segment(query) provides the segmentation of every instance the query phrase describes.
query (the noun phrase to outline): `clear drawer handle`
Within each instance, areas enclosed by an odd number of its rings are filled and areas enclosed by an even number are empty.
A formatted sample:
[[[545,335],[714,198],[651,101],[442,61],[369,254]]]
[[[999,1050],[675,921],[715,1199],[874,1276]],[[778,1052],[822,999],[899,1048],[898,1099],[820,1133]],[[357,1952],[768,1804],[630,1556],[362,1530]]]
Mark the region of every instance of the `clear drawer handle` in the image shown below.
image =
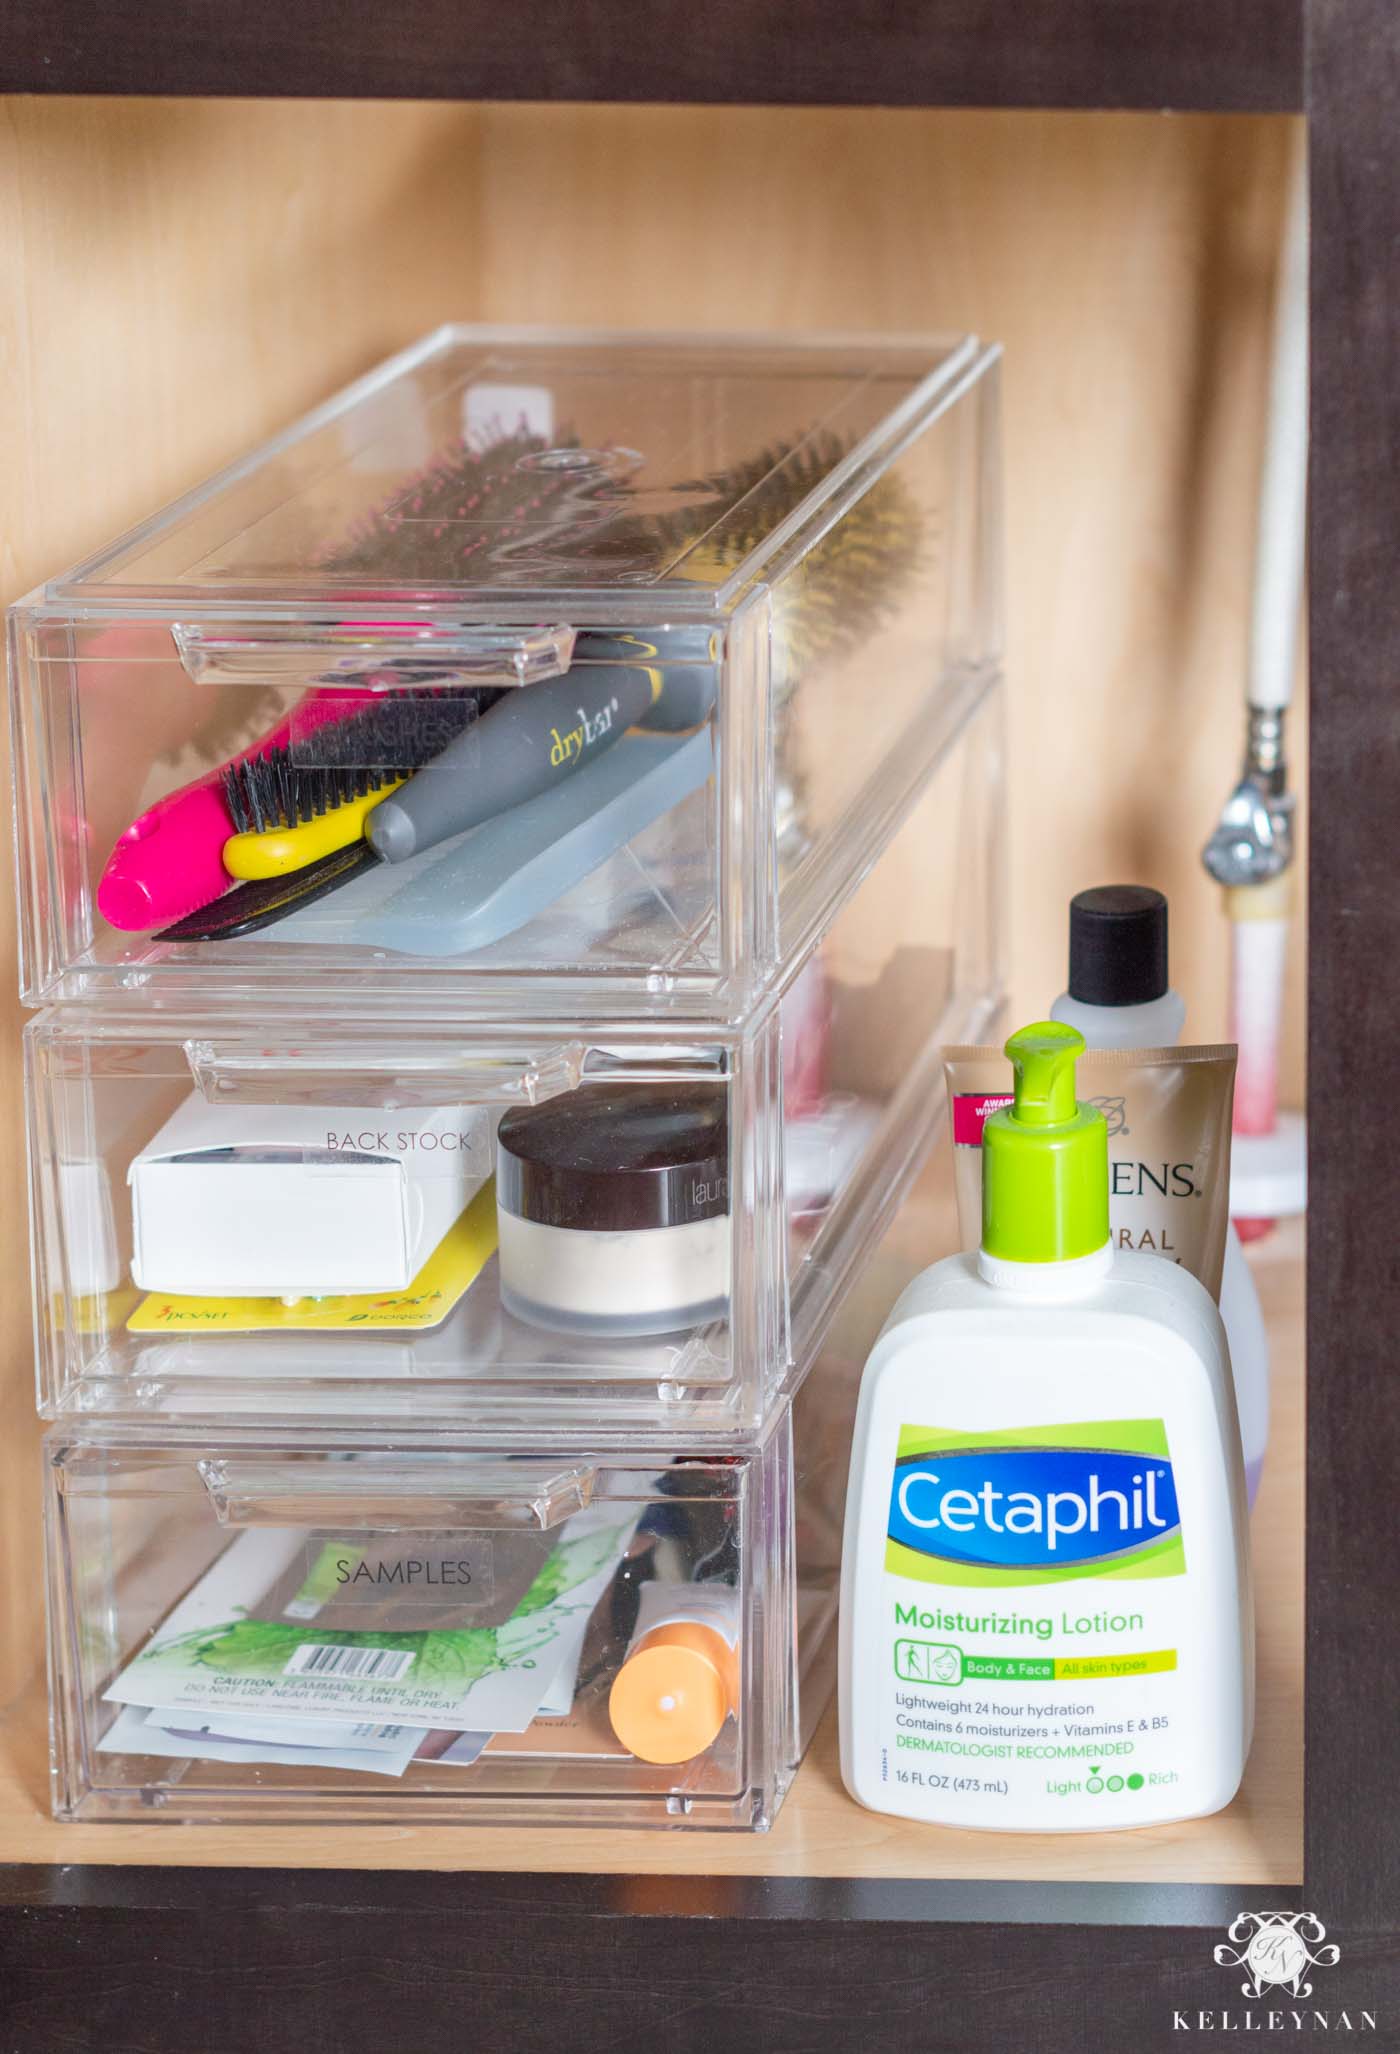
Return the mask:
[[[331,1525],[347,1531],[551,1530],[585,1508],[593,1498],[598,1470],[589,1464],[550,1468],[535,1461],[427,1456],[416,1458],[347,1455],[275,1460],[217,1457],[201,1458],[197,1466],[221,1525],[233,1527]]]
[[[564,674],[573,660],[575,631],[563,623],[517,628],[477,624],[342,619],[309,628],[307,623],[175,623],[170,630],[182,664],[192,681],[213,686],[282,684],[380,691],[421,683],[504,686],[526,685]]]
[[[520,1049],[465,1051],[459,1043],[386,1054],[385,1041],[323,1043],[250,1037],[247,1041],[190,1040],[184,1044],[184,1055],[197,1090],[211,1104],[313,1104],[394,1108],[415,1105],[538,1104],[577,1088],[583,1079],[588,1051],[583,1043],[562,1044],[538,1051],[523,1062]]]

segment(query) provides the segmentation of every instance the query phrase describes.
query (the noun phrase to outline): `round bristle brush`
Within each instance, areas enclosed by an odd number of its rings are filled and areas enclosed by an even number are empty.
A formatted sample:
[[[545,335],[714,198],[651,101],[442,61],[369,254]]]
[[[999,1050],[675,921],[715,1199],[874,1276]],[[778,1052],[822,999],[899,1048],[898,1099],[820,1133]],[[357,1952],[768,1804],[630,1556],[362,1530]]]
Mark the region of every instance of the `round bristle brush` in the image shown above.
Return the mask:
[[[777,583],[773,593],[772,635],[776,826],[781,860],[795,862],[806,846],[804,773],[789,727],[794,685],[818,668],[864,647],[897,609],[901,592],[918,568],[925,541],[925,516],[902,477],[887,469]],[[849,445],[838,435],[818,432],[797,442],[774,445],[741,464],[675,487],[685,504],[650,524],[652,547],[665,549],[672,575],[709,586],[721,585],[824,482],[849,453]],[[625,528],[608,539],[607,547],[628,550]]]
[[[901,477],[887,470],[781,581],[775,593],[775,627],[792,674],[841,654],[863,642],[891,613],[901,588],[917,567],[926,533],[922,513]],[[652,550],[666,549],[675,575],[707,586],[723,583],[828,477],[849,453],[849,445],[838,435],[818,432],[799,441],[779,443],[734,466],[674,487],[686,503],[674,512],[642,523]],[[608,555],[641,545],[637,527],[624,526],[602,543]]]
[[[480,559],[486,583],[514,558],[550,554],[550,539],[567,540],[581,519],[595,520],[610,500],[625,499],[626,488],[604,460],[590,461],[571,434],[549,444],[541,436],[522,433],[483,443],[464,438],[444,449],[430,463],[359,520],[349,535],[334,542],[320,557],[323,569],[390,585],[400,597],[405,585],[437,586],[470,581]]]
[[[608,452],[583,451],[572,433],[549,445],[539,436],[519,435],[479,447],[464,440],[446,450],[360,522],[352,535],[322,556],[324,569],[435,588],[469,580],[479,560],[486,582],[505,568],[538,574],[540,583],[587,578],[589,567],[607,567],[626,580],[677,577],[710,587],[719,584],[844,462],[851,445],[836,433],[818,431],[765,448],[739,463],[671,486],[668,497],[683,502],[670,512],[640,512],[629,479],[608,463]],[[922,513],[902,479],[887,470],[806,556],[777,594],[778,627],[791,672],[855,647],[881,624],[918,561],[925,533]]]

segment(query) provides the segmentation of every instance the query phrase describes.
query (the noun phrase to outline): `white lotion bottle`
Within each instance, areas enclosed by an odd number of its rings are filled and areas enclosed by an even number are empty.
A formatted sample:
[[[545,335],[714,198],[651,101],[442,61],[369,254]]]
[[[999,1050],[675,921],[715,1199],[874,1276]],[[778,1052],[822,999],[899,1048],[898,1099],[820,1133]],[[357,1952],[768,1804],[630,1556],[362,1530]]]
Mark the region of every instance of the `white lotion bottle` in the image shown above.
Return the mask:
[[[1118,885],[1091,889],[1075,896],[1070,907],[1069,989],[1052,1003],[1050,1018],[1077,1027],[1090,1049],[1139,1049],[1168,1047],[1178,1044],[1185,1024],[1185,1002],[1168,983],[1168,906],[1164,895],[1148,887]],[[1233,1222],[1227,1224],[1220,1302],[1236,1388],[1249,1503],[1255,1502],[1267,1449],[1270,1402],[1270,1365],[1267,1333],[1255,1283]]]
[[[841,1771],[849,1794],[869,1809],[946,1826],[1025,1831],[1099,1831],[1184,1820],[1222,1809],[1239,1787],[1253,1723],[1253,1635],[1245,1490],[1235,1403],[1221,1320],[1211,1295],[1187,1270],[1148,1254],[1114,1252],[1109,1235],[1107,1135],[1100,1112],[1075,1102],[1073,1068],[1083,1037],[1067,1026],[1042,1022],[1010,1038],[1016,1099],[984,1128],[982,1248],[935,1264],[903,1292],[869,1358],[862,1378],[848,1488],[840,1620]]]

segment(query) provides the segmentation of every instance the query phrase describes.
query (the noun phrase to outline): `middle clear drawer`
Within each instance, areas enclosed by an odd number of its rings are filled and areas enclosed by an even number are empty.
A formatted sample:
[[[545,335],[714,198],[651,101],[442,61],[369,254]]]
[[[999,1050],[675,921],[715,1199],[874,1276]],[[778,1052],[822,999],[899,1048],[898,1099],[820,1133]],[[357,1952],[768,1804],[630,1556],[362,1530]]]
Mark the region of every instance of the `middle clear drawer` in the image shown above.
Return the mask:
[[[804,1366],[839,1294],[933,1140],[940,1120],[939,1045],[978,1033],[997,994],[994,910],[968,813],[986,799],[986,765],[964,763],[961,794],[932,789],[836,922],[760,1013],[704,1040],[664,1038],[655,1030],[473,1027],[345,1020],[311,992],[303,1030],[229,1013],[56,1008],[30,1024],[28,1050],[40,1408],[48,1415],[456,1418],[524,1434],[634,1425],[743,1433],[760,1424],[792,1361]]]

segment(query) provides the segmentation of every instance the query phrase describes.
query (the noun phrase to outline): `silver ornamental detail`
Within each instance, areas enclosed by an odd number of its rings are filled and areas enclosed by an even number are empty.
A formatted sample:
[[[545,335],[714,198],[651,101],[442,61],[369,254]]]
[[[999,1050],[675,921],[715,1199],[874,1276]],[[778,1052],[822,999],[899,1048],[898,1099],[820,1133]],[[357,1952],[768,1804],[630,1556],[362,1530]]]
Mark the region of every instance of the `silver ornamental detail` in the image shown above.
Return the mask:
[[[1218,1944],[1213,1951],[1216,1965],[1248,1968],[1251,1976],[1240,1986],[1246,1999],[1259,1999],[1269,1987],[1285,1988],[1295,1999],[1310,1996],[1313,1984],[1305,1979],[1310,1968],[1335,1966],[1341,1950],[1335,1943],[1324,1944],[1327,1929],[1311,1912],[1291,1913],[1247,1913],[1237,1916],[1226,1931],[1232,1945]]]

